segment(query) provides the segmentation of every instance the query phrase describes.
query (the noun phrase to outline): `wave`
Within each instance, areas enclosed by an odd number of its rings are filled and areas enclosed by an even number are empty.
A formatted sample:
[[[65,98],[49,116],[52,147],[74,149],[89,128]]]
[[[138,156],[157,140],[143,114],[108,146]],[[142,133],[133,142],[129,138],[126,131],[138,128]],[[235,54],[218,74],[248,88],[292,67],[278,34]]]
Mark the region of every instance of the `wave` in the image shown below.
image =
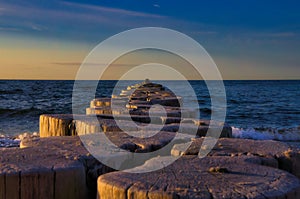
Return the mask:
[[[30,113],[39,114],[37,113],[42,113],[46,112],[42,110],[37,108],[31,107],[32,108],[22,109],[0,109],[0,115],[21,115]]]
[[[21,140],[25,139],[26,138],[34,138],[39,137],[39,134],[36,132],[31,133],[27,132],[20,134],[16,136],[9,136],[1,134],[0,135],[0,148],[19,147],[20,145]]]
[[[24,91],[21,89],[16,89],[12,90],[0,90],[0,94],[22,94]]]
[[[200,112],[202,113],[211,114],[212,112],[213,111],[209,108],[200,108]]]
[[[237,100],[231,99],[227,101],[231,102],[230,103],[234,104],[238,104],[241,103]]]
[[[233,137],[238,138],[250,139],[259,140],[269,140],[288,141],[300,141],[300,125],[299,127],[289,128],[252,128],[244,129],[233,127],[232,126],[232,131]]]

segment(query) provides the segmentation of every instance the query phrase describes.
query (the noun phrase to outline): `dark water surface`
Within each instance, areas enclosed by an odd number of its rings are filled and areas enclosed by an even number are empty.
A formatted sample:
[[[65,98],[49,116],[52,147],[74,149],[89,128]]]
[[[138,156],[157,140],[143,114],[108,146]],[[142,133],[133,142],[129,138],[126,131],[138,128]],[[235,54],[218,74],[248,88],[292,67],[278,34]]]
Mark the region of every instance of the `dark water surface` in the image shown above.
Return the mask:
[[[227,98],[227,113],[226,122],[234,128],[235,136],[250,137],[255,134],[254,138],[261,139],[268,138],[266,132],[291,132],[288,136],[299,136],[300,132],[300,80],[282,81],[275,81],[224,81]],[[72,113],[72,94],[74,81],[28,81],[0,80],[0,134],[9,135],[14,135],[26,132],[37,132],[39,127],[39,115],[53,113]],[[196,94],[200,108],[200,118],[210,118],[211,109],[210,98],[205,82],[201,81],[189,81]],[[116,81],[100,81],[98,87],[96,97],[110,97]],[[173,81],[183,97],[188,95],[184,89],[180,91],[181,81]],[[88,82],[85,82],[85,92],[92,92]],[[127,81],[123,85],[130,85],[136,82]],[[276,139],[281,139],[278,135]],[[85,106],[88,107],[88,101]]]

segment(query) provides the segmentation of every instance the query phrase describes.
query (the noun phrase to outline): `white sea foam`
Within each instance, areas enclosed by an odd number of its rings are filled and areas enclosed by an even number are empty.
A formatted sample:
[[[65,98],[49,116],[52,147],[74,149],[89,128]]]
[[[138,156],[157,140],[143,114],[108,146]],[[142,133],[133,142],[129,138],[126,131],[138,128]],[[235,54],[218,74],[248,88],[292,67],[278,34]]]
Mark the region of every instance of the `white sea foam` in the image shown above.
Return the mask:
[[[28,138],[39,137],[39,134],[36,132],[32,133],[28,133],[26,132],[14,137],[7,136],[2,134],[0,134],[0,148],[2,147],[6,148],[13,147],[18,147],[20,146],[20,142],[24,139]]]
[[[266,128],[262,129],[253,129],[255,128],[242,129],[234,127],[232,127],[232,131],[233,137],[238,138],[250,139],[261,140],[271,140],[290,141],[300,141],[300,127],[291,128],[283,129],[275,129],[271,128],[267,129]]]
[[[10,147],[18,147],[20,143],[20,140],[14,139],[9,137],[1,136],[0,137],[0,148],[3,147],[7,148]]]

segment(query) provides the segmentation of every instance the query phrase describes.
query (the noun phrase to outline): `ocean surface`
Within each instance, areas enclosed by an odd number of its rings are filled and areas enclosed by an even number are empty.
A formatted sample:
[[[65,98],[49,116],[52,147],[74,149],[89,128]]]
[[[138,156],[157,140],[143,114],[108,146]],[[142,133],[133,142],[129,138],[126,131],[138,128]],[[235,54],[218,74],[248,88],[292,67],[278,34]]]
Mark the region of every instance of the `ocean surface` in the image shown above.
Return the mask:
[[[300,140],[300,80],[289,80],[275,81],[224,81],[227,99],[227,112],[226,121],[233,129],[233,133],[235,137],[258,139],[293,140]],[[39,131],[39,116],[42,114],[61,114],[72,113],[72,94],[74,81],[34,81],[0,80],[0,135],[7,136],[14,136],[26,132],[32,133]],[[208,90],[204,81],[189,81],[195,92],[200,109],[200,118],[209,119],[211,112],[211,102]],[[95,97],[110,97],[117,81],[99,81]],[[188,96],[180,81],[173,81],[180,93],[182,97]],[[121,82],[126,90],[126,85],[131,85],[141,81],[125,81]],[[90,82],[84,81],[85,92],[91,92]],[[85,107],[89,107],[89,101],[85,101]],[[86,95],[83,91],[82,95]]]

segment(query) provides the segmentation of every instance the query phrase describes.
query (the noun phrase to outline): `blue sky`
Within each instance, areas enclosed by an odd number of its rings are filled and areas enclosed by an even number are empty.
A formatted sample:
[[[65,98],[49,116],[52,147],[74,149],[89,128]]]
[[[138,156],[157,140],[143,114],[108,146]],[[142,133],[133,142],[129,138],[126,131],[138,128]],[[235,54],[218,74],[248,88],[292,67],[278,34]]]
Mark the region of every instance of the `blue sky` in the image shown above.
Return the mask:
[[[0,78],[36,78],[55,79],[55,72],[47,73],[52,69],[61,70],[66,79],[72,79],[78,69],[78,65],[92,48],[106,38],[122,31],[137,27],[156,26],[174,29],[188,35],[196,40],[205,48],[215,61],[225,79],[300,79],[300,1],[286,1],[256,0],[249,1],[233,0],[214,1],[148,0],[109,0],[87,1],[80,0],[70,1],[28,0],[24,1],[16,0],[0,0],[0,68],[4,69],[10,66],[15,70],[21,71],[19,75],[12,70],[0,75]],[[65,68],[67,63],[75,63],[73,68]],[[30,60],[26,57],[31,57],[37,61],[36,65]],[[23,64],[15,61],[14,56],[20,60]],[[61,66],[52,64],[63,62]],[[63,79],[63,75],[56,78]]]

